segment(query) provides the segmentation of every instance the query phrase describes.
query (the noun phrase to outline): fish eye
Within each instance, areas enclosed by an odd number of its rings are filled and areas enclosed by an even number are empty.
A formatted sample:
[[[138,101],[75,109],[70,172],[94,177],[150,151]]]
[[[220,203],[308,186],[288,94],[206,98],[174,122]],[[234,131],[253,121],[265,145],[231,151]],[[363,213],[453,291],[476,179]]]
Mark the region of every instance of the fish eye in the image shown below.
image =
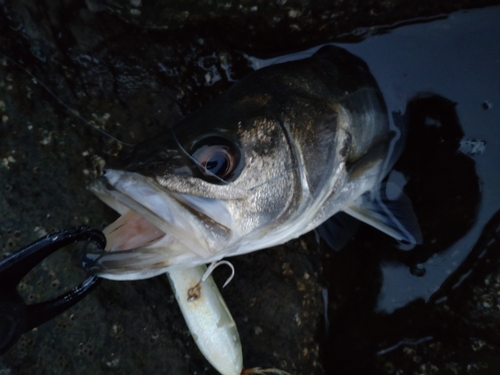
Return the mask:
[[[234,177],[234,173],[239,164],[240,158],[239,148],[233,142],[221,137],[211,137],[203,139],[197,143],[193,149],[192,156],[198,163],[198,167],[204,179],[210,182],[216,182],[222,180],[227,181]]]

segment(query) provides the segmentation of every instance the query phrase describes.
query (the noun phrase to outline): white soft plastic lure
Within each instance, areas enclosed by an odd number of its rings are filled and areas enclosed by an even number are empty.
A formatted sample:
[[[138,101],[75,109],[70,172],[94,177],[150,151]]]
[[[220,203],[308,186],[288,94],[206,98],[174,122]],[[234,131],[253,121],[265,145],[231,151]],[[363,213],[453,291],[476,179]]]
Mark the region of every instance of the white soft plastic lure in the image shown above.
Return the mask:
[[[242,349],[237,327],[216,285],[211,276],[201,283],[202,278],[206,272],[207,268],[205,265],[187,269],[168,270],[167,274],[179,305],[194,340],[205,357],[212,365],[218,371],[223,375],[240,375],[243,369]]]

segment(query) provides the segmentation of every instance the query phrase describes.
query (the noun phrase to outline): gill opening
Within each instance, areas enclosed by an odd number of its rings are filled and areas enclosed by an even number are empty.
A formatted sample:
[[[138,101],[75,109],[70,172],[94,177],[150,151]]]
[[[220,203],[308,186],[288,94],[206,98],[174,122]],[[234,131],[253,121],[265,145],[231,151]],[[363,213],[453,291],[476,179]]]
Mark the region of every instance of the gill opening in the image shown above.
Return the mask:
[[[89,126],[95,130],[124,146],[131,147],[135,145],[120,140],[103,130],[99,128],[83,117],[75,110],[68,105],[63,101],[45,84],[29,71],[13,59],[6,55],[1,51],[0,54],[5,58],[23,71],[23,72],[31,77],[35,85],[39,84],[46,91],[60,104],[74,116],[79,119],[85,124]]]
[[[307,177],[307,173],[305,169],[305,164],[302,155],[299,151],[288,123],[276,117],[276,121],[279,123],[289,147],[293,162],[298,171],[298,175],[300,182],[300,204],[298,208],[297,215],[301,215],[306,209],[310,203],[312,199],[310,192],[309,183]]]

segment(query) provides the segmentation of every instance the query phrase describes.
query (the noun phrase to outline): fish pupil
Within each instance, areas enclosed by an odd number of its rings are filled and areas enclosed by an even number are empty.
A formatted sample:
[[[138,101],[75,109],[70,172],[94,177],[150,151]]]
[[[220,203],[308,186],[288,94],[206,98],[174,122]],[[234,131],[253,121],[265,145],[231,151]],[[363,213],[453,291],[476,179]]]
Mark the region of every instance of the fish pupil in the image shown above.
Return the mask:
[[[224,175],[227,171],[229,166],[229,162],[228,158],[226,154],[222,152],[218,152],[212,156],[207,162],[205,166],[207,170],[216,175],[220,177]]]

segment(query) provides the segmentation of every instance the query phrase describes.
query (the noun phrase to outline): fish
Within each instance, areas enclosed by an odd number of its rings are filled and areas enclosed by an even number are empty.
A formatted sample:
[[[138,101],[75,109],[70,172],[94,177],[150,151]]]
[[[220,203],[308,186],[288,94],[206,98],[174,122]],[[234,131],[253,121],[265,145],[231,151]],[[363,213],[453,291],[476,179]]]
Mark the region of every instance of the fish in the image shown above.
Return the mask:
[[[403,242],[419,243],[421,236],[411,203],[398,186],[384,179],[401,153],[405,137],[404,121],[390,121],[382,94],[366,63],[344,49],[334,46],[325,46],[309,58],[275,65],[253,72],[216,98],[162,133],[135,145],[90,186],[91,191],[122,216],[103,230],[107,240],[106,250],[84,254],[84,268],[91,273],[113,280],[143,279],[166,273],[193,338],[206,359],[223,375],[260,372],[254,369],[243,370],[242,348],[235,322],[210,274],[218,264],[227,263],[223,258],[244,254],[284,243],[331,221],[327,231],[329,242],[334,242],[341,213],[367,223]]]
[[[363,60],[340,47],[331,45],[323,47],[309,58],[269,66],[251,73],[220,95],[161,134],[136,144],[118,161],[105,169],[105,173],[90,186],[90,190],[122,216],[104,230],[108,241],[106,252],[84,254],[85,269],[102,277],[115,280],[131,280],[148,278],[173,270],[191,268],[284,243],[316,228],[341,212],[373,226],[400,241],[412,244],[421,242],[421,234],[411,204],[401,189],[397,189],[384,179],[392,169],[404,146],[405,134],[404,122],[391,119],[378,84]]]

